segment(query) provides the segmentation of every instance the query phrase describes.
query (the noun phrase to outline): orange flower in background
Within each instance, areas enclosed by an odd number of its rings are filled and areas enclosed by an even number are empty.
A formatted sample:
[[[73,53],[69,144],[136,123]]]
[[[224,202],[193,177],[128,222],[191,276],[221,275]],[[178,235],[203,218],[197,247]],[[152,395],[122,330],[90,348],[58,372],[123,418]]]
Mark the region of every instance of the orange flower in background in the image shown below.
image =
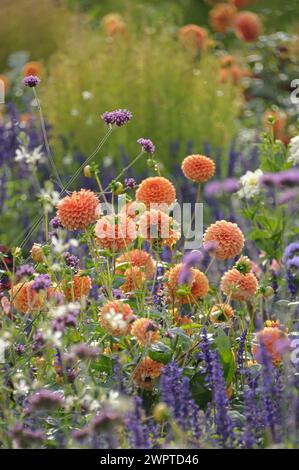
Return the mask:
[[[10,299],[13,306],[18,313],[35,313],[39,311],[44,307],[47,297],[47,291],[42,290],[42,291],[37,292],[31,288],[34,281],[28,281],[30,282],[19,283],[12,287],[10,291]]]
[[[99,204],[98,198],[95,193],[89,190],[81,189],[79,192],[75,191],[69,196],[67,196],[60,201],[57,206],[57,215],[63,227],[71,230],[87,228],[90,224],[95,222],[98,216],[97,212]]]
[[[246,6],[255,2],[255,0],[230,0],[232,4],[233,4],[238,8],[242,8]]]
[[[165,278],[167,279],[166,283],[169,299],[173,303],[177,302],[180,304],[192,303],[197,300],[203,298],[207,295],[209,288],[209,283],[207,278],[204,273],[199,270],[194,268],[190,268],[187,274],[187,281],[181,284],[180,283],[180,278],[182,274],[182,270],[186,269],[182,263],[173,267],[165,274]]]
[[[175,307],[172,311],[174,324],[180,327],[180,326],[189,325],[193,323],[192,318],[186,315],[180,315],[177,309]],[[189,328],[184,330],[187,335],[191,335],[195,330],[191,328]]]
[[[81,275],[79,273],[72,277],[72,281],[66,282],[68,281],[63,281],[61,285],[64,294],[68,302],[69,301],[80,300],[88,295],[91,288],[91,278],[85,275]]]
[[[144,212],[145,212],[146,208],[145,204],[140,202],[135,201],[131,201],[127,203],[121,208],[120,214],[126,214],[127,217],[130,217],[134,219],[137,216]]]
[[[154,383],[155,379],[157,379],[161,374],[162,369],[164,366],[164,364],[157,362],[148,357],[143,358],[134,371],[132,377],[134,382],[136,386],[148,391],[152,390]]]
[[[171,246],[177,242],[180,238],[180,234],[178,229],[174,228],[174,222],[173,218],[169,216],[164,212],[157,210],[152,209],[142,214],[139,220],[139,235],[151,243],[160,243],[163,245]]]
[[[244,237],[242,232],[237,224],[221,220],[209,226],[205,232],[203,239],[205,245],[211,242],[215,243],[216,247],[214,253],[215,258],[219,260],[225,260],[233,258],[239,254],[240,254],[244,246]]]
[[[280,110],[266,110],[262,118],[262,122],[264,127],[268,130],[272,128],[273,127],[274,134],[277,139],[284,135],[284,131],[286,126],[287,118],[287,114]],[[271,117],[275,122],[272,124],[268,121]]]
[[[102,20],[102,24],[107,34],[113,36],[118,34],[122,34],[126,33],[126,24],[123,19],[122,16],[116,13],[110,13],[112,14],[105,15]]]
[[[203,28],[195,24],[189,24],[180,28],[179,33],[180,42],[182,43],[184,47],[194,49],[199,49],[201,50],[206,48],[208,41],[207,31]]]
[[[221,285],[220,285],[222,292],[228,296],[233,300],[246,301],[253,297],[257,291],[258,287],[258,282],[254,274],[251,272],[244,274],[240,273],[235,267],[224,274],[221,279]]]
[[[150,254],[143,250],[135,249],[131,251],[123,254],[116,259],[116,273],[121,274],[122,272],[118,265],[125,263],[129,263],[134,267],[140,268],[141,272],[145,273],[147,279],[151,279],[153,277],[155,265],[154,260]]]
[[[127,268],[124,274],[126,281],[122,284],[120,288],[122,292],[127,293],[137,292],[135,291],[141,289],[146,279],[146,275],[145,274],[139,267],[135,266],[130,266],[132,267]]]
[[[237,14],[235,19],[234,26],[236,36],[243,40],[247,42],[252,42],[256,40],[260,35],[262,31],[262,25],[260,20],[258,16],[251,12],[244,11]]]
[[[138,318],[133,324],[132,328],[131,333],[137,340],[140,346],[147,346],[159,340],[159,332],[157,327],[152,320],[145,318]]]
[[[278,365],[282,362],[284,353],[288,350],[289,346],[289,341],[287,333],[281,329],[277,327],[264,327],[264,329],[257,333],[255,337],[254,342],[252,346],[252,351],[253,355],[257,362],[263,363],[263,354],[262,347],[264,347],[266,354],[271,358],[273,365]]]
[[[181,166],[183,174],[185,175],[185,177],[194,182],[203,183],[207,181],[214,176],[215,170],[215,164],[212,159],[202,155],[190,155],[184,159]]]
[[[127,335],[130,331],[132,322],[135,320],[132,309],[131,309],[130,305],[119,300],[108,301],[100,310],[100,314],[99,319],[101,325],[106,331],[112,335],[117,337]]]
[[[108,249],[114,252],[116,252],[126,248],[134,241],[137,235],[136,229],[136,225],[132,218],[128,217],[124,214],[120,214],[116,216],[112,215],[108,215],[100,218],[97,222],[95,229],[95,233],[98,246],[104,249]]]
[[[237,11],[236,7],[234,5],[226,3],[220,3],[211,10],[209,14],[209,21],[211,26],[215,31],[223,33],[225,32],[233,26]]]
[[[4,85],[4,92],[7,93],[9,91],[10,87],[10,82],[9,78],[4,75],[0,75],[0,85],[2,81],[3,85]],[[1,87],[0,89],[1,91]]]
[[[227,321],[234,316],[234,311],[232,307],[228,304],[222,304],[224,303],[215,305],[211,308],[210,315],[210,320],[214,323],[219,323]]]
[[[23,75],[24,77],[29,76],[31,75],[40,77],[42,72],[42,67],[41,63],[36,61],[32,61],[25,64],[25,65],[23,68]]]
[[[174,203],[176,199],[176,191],[172,183],[167,179],[163,177],[149,177],[142,181],[136,193],[136,198],[137,202],[141,202],[145,204],[149,209],[151,204],[164,204],[168,206]]]

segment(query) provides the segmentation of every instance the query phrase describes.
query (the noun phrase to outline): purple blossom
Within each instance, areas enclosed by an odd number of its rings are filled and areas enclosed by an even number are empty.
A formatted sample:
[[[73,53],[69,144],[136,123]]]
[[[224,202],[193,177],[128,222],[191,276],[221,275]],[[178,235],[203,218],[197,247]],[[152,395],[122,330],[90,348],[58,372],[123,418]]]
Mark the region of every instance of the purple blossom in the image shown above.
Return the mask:
[[[41,290],[46,290],[50,287],[51,283],[51,281],[50,277],[46,274],[40,274],[40,275],[36,277],[32,283],[32,289],[38,292]]]
[[[120,109],[112,111],[103,113],[101,117],[107,125],[115,125],[119,127],[120,127],[124,125],[131,120],[132,116],[131,112],[125,109]]]
[[[241,335],[240,338],[239,345],[237,353],[237,364],[239,372],[240,372],[243,370],[244,362],[244,357],[245,347],[247,336],[248,331],[246,328]]]
[[[38,86],[40,82],[40,78],[38,76],[30,75],[25,77],[24,77],[23,81],[23,85],[32,88]]]
[[[283,263],[287,263],[288,259],[292,258],[295,256],[299,256],[299,242],[292,242],[286,247],[282,258]]]
[[[52,224],[53,229],[57,230],[57,229],[62,227],[62,225],[58,217],[57,216],[53,218],[50,222],[51,226]]]
[[[290,202],[297,198],[298,194],[298,191],[295,189],[292,189],[284,191],[278,195],[278,197],[277,201],[279,205],[286,204],[289,202]]]
[[[135,179],[133,177],[129,177],[124,180],[125,186],[128,188],[133,189],[135,188],[137,184]]]
[[[79,258],[75,255],[72,254],[68,252],[64,252],[62,256],[63,256],[65,263],[67,266],[76,270],[79,268]]]
[[[24,426],[25,425],[21,423],[17,423],[14,427],[10,429],[10,433],[14,440],[17,448],[31,448],[41,444],[45,437],[43,429],[34,430]]]
[[[33,275],[35,271],[34,267],[28,264],[26,264],[22,266],[16,271],[16,275],[18,279],[21,279],[23,277],[29,277]]]
[[[89,346],[85,344],[81,344],[74,346],[72,349],[72,353],[80,359],[94,359],[99,353],[99,352],[98,348],[94,348]]]
[[[143,151],[150,154],[154,154],[155,150],[155,146],[151,140],[149,139],[141,138],[137,140],[137,144],[138,142],[142,147]]]
[[[58,392],[45,389],[43,389],[28,397],[28,401],[31,406],[33,410],[54,410],[63,406],[64,402],[64,398],[62,394]]]
[[[149,433],[148,427],[143,422],[143,416],[142,401],[140,397],[134,397],[134,407],[133,411],[129,413],[126,419],[126,426],[128,433],[129,437],[129,441],[132,448],[137,449],[146,449],[150,448],[150,444]]]

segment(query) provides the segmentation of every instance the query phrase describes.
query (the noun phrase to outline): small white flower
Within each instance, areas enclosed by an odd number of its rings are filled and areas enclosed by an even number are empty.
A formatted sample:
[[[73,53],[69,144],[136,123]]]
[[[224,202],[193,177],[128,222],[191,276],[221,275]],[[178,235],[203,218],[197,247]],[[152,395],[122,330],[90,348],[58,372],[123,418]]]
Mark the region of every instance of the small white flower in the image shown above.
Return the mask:
[[[237,193],[239,197],[243,197],[247,199],[249,199],[255,196],[260,193],[261,188],[259,182],[260,184],[260,179],[263,175],[263,172],[259,169],[258,168],[255,172],[249,171],[247,171],[245,175],[243,175],[240,179],[241,188]]]
[[[34,150],[30,151],[23,146],[21,146],[16,150],[15,161],[18,162],[23,162],[31,166],[35,166],[39,163],[43,162],[46,160],[44,154],[43,155],[41,146],[36,147]]]
[[[45,188],[47,189],[41,189],[41,190],[38,196],[40,201],[42,202],[46,211],[49,212],[54,208],[56,207],[59,201],[59,193],[56,191],[49,188]]]
[[[81,93],[82,97],[85,101],[91,100],[93,97],[92,93],[89,91],[86,90]]]
[[[123,317],[121,313],[115,313],[117,312],[113,309],[110,309],[105,315],[105,320],[110,323],[111,327],[114,329],[121,329],[121,330],[125,329],[127,325],[123,318]]]
[[[290,140],[289,147],[289,155],[287,161],[293,164],[294,165],[299,164],[299,135],[294,137]]]
[[[71,115],[71,116],[75,117],[79,116],[80,112],[79,114],[79,110],[78,110],[74,108],[73,108],[70,113]]]

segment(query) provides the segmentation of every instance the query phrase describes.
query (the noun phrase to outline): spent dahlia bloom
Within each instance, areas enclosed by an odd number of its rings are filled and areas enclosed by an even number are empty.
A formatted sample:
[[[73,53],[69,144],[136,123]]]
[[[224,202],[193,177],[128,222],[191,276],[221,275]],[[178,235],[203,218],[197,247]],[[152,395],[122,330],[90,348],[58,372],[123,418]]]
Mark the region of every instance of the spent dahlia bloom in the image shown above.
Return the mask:
[[[24,77],[23,81],[23,85],[28,87],[33,88],[39,85],[40,81],[41,81],[39,77],[37,76],[31,75],[27,75],[29,76]]]
[[[125,303],[120,300],[115,300],[107,302],[100,310],[99,320],[102,327],[109,333],[114,336],[123,336],[129,333],[131,328],[131,324],[135,319],[133,312],[129,304]]]
[[[80,275],[80,271],[79,273],[72,277],[71,281],[65,281],[65,280],[61,283],[61,287],[64,294],[68,302],[72,301],[80,300],[87,296],[88,296],[89,292],[91,288],[91,278],[86,275]]]
[[[237,224],[221,220],[209,226],[205,232],[203,237],[204,245],[211,242],[215,243],[216,248],[213,254],[217,260],[225,260],[233,258],[239,254],[240,254],[244,246],[244,237],[242,232]]]
[[[237,14],[235,18],[234,25],[235,33],[237,37],[247,42],[252,42],[256,40],[260,35],[262,31],[262,25],[260,20],[258,16],[254,13],[248,11],[244,11]]]
[[[188,24],[180,28],[179,33],[180,42],[184,47],[192,49],[197,49],[201,50],[206,48],[208,42],[208,38],[207,31],[203,28],[195,24]]]
[[[101,117],[107,125],[115,126],[120,127],[124,125],[131,120],[132,116],[131,112],[125,109],[118,109],[113,111],[107,112],[101,115]]]
[[[257,362],[262,363],[264,362],[263,358],[263,354],[262,347],[268,356],[271,360],[274,365],[279,365],[282,361],[284,353],[287,351],[290,345],[287,333],[278,327],[264,327],[264,329],[258,332],[255,337],[252,347],[252,351],[253,355]]]
[[[161,204],[170,205],[174,203],[176,198],[176,192],[174,187],[172,183],[167,178],[156,176],[158,177],[150,177],[143,180],[138,189],[136,193],[136,198],[137,202],[141,202],[145,204],[149,208],[151,204]]]
[[[144,152],[151,154],[154,154],[155,150],[155,146],[151,140],[149,139],[141,138],[137,140],[137,144],[138,142],[141,146]]]
[[[139,345],[143,346],[147,346],[159,340],[159,333],[158,328],[153,321],[147,318],[139,318],[132,324],[131,334],[136,338]]]
[[[134,383],[136,386],[149,391],[153,389],[154,382],[161,374],[162,368],[165,366],[161,363],[157,362],[148,357],[143,358],[134,371],[132,376]]]
[[[185,177],[192,181],[199,183],[203,183],[207,181],[212,178],[215,172],[215,164],[212,159],[202,155],[190,155],[183,160],[181,168],[183,173]]]
[[[87,228],[89,225],[97,220],[99,202],[95,193],[89,190],[81,189],[79,192],[75,191],[69,196],[67,196],[60,201],[57,206],[57,216],[64,228],[72,230],[77,229],[81,230]]]
[[[145,239],[150,243],[161,243],[162,245],[171,246],[177,242],[180,238],[180,233],[179,229],[175,226],[175,222],[172,217],[169,216],[164,212],[157,210],[152,209],[142,214],[139,220],[139,235]]]
[[[243,274],[235,268],[225,272],[221,279],[221,285],[220,285],[222,292],[234,300],[245,301],[249,300],[257,292],[258,286],[258,282],[254,274],[251,272]]]
[[[165,272],[166,283],[169,300],[173,303],[185,304],[188,303],[193,303],[193,302],[203,298],[207,295],[209,288],[209,283],[207,278],[204,273],[199,270],[195,268],[188,268],[189,273],[188,278],[184,279],[184,283],[180,283],[180,277],[181,273],[184,268],[184,264],[178,264],[170,269],[166,274]]]
[[[287,161],[293,164],[294,165],[299,164],[299,135],[294,137],[290,140],[289,147],[289,153]]]
[[[232,27],[237,13],[237,9],[234,5],[226,3],[220,3],[211,10],[209,14],[209,21],[211,26],[215,31],[223,33]]]
[[[247,171],[240,179],[240,189],[237,193],[239,197],[243,197],[247,199],[250,199],[259,194],[261,190],[261,186],[263,175],[263,174],[262,170],[258,169],[257,170],[253,172],[251,171]]]
[[[131,217],[127,217],[124,213],[116,216],[114,215],[108,215],[100,218],[97,222],[95,229],[95,234],[98,246],[104,249],[108,249],[114,252],[116,252],[126,248],[136,239],[137,234],[136,229],[136,225],[134,221]]]
[[[10,296],[11,302],[13,306],[18,313],[35,313],[39,311],[44,307],[47,297],[47,291],[43,290],[39,292],[33,289],[33,285],[34,281],[28,281],[30,282],[19,283],[13,286],[10,292]]]
[[[44,255],[42,247],[43,246],[37,243],[34,243],[32,247],[30,252],[32,260],[36,263],[40,263],[44,261]]]
[[[144,272],[139,267],[135,266],[130,266],[130,267],[126,269],[124,273],[125,281],[121,286],[120,288],[121,292],[126,293],[131,293],[142,288],[143,285],[146,280],[146,276]]]
[[[122,273],[121,267],[119,265],[125,264],[126,265],[128,264],[134,267],[140,268],[141,272],[145,273],[147,279],[152,279],[154,272],[155,264],[154,260],[150,254],[143,250],[139,249],[135,249],[125,253],[116,259],[116,273],[118,274]]]
[[[228,320],[234,316],[234,311],[232,307],[228,304],[222,304],[224,303],[215,305],[211,308],[210,315],[210,320],[214,323],[220,323],[228,321]]]

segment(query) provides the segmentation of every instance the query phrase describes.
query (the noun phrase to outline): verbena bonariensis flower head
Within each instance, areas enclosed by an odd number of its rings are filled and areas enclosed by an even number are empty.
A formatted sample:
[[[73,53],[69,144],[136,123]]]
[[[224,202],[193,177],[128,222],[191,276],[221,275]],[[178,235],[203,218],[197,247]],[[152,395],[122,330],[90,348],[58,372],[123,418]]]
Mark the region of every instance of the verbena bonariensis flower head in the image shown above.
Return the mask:
[[[118,109],[113,111],[102,113],[101,117],[107,125],[115,125],[119,127],[123,126],[124,125],[131,120],[132,116],[131,112],[125,109]]]
[[[30,405],[31,405],[32,409],[37,410],[54,410],[60,408],[64,405],[64,396],[60,393],[45,389],[43,389],[30,396],[28,400]]]
[[[28,87],[33,88],[38,86],[40,82],[40,78],[38,76],[30,75],[29,76],[25,76],[23,80],[23,84]]]
[[[151,154],[154,154],[155,152],[155,146],[151,140],[149,139],[141,138],[137,140],[137,144],[138,142],[141,146],[144,152]]]
[[[46,274],[41,274],[35,278],[32,282],[31,286],[34,291],[38,292],[42,290],[46,290],[50,287],[51,283],[51,281],[50,277]]]
[[[299,241],[297,242],[293,242],[288,245],[285,249],[282,259],[283,263],[286,263],[287,261],[295,256],[299,256]]]
[[[226,220],[220,220],[213,224],[208,227],[204,234],[203,241],[204,239],[204,247],[207,242],[213,242],[217,243],[217,247],[214,253],[215,258],[219,260],[224,260],[231,259],[240,254],[244,246],[244,237],[242,232],[237,224],[225,221]]]

